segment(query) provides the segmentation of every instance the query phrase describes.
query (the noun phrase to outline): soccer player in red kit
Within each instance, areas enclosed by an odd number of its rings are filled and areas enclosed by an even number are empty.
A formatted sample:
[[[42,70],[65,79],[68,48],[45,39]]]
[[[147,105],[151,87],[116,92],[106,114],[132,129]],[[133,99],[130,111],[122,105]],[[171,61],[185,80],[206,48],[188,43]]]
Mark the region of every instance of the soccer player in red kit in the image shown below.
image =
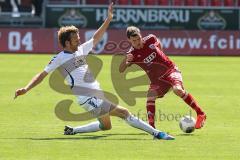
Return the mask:
[[[184,89],[182,79],[181,73],[178,69],[176,65],[163,53],[162,48],[160,41],[156,37],[156,36],[151,34],[145,37],[142,37],[139,28],[132,26],[127,28],[126,34],[128,39],[132,46],[128,52],[125,58],[120,65],[119,70],[120,72],[124,72],[126,68],[134,64],[138,65],[145,71],[149,78],[151,83],[150,84],[147,96],[147,101],[146,105],[148,117],[149,124],[155,128],[154,120],[155,114],[155,101],[157,98],[161,98],[172,88],[173,92],[178,96],[184,100],[186,104],[188,104],[192,109],[196,111],[197,117],[195,128],[197,129],[202,128],[206,119],[206,115],[193,97],[193,96]]]

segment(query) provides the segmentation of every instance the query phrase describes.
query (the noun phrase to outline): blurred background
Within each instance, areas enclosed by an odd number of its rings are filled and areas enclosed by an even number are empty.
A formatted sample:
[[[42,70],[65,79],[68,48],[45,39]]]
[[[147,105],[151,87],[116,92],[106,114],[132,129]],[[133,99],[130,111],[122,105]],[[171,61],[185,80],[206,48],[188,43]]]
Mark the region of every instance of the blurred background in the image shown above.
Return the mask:
[[[125,32],[126,27],[132,25],[139,27],[142,31],[143,35],[154,34],[162,41],[165,53],[169,55],[232,55],[240,55],[240,0],[115,0],[114,18],[107,33],[105,34],[103,39],[93,51],[98,54],[112,54],[124,52],[129,48],[129,44],[126,39]],[[81,41],[83,42],[89,39],[97,28],[98,28],[107,16],[107,7],[111,0],[0,0],[0,53],[56,53],[60,50],[57,40],[57,31],[59,27],[67,25],[76,25],[80,30]]]

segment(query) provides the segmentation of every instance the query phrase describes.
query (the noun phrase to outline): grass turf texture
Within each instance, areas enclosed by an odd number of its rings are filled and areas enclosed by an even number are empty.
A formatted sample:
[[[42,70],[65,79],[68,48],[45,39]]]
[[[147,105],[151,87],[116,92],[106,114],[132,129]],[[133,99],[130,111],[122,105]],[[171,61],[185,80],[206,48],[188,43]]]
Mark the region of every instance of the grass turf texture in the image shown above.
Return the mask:
[[[28,160],[32,159],[36,160],[51,159],[65,160],[70,159],[166,159],[186,160],[189,159],[225,159],[240,159],[239,146],[240,131],[239,127],[240,121],[239,117],[240,113],[240,87],[239,83],[240,57],[171,57],[179,67],[183,74],[185,88],[196,98],[206,112],[208,117],[206,125],[203,129],[195,131],[193,134],[183,134],[179,128],[178,121],[172,120],[156,121],[157,128],[170,132],[176,137],[176,141],[168,141],[152,140],[152,136],[146,134],[142,131],[129,127],[125,122],[117,118],[112,118],[112,130],[103,132],[80,134],[72,136],[63,136],[63,131],[64,125],[68,124],[74,126],[88,123],[86,122],[68,122],[60,120],[56,117],[54,110],[56,103],[64,99],[71,99],[75,102],[71,108],[73,112],[80,112],[84,111],[76,104],[75,96],[61,94],[54,91],[50,88],[47,79],[41,84],[26,95],[18,98],[13,102],[13,98],[15,89],[26,85],[29,81],[37,72],[42,71],[44,67],[53,55],[12,55],[2,54],[0,57],[0,71],[1,75],[0,86],[1,89],[0,94],[0,159],[9,160],[17,159],[20,160]],[[158,99],[157,104],[157,109],[161,109],[161,113],[168,114],[179,114],[183,115],[188,113],[189,109],[184,102],[172,93],[168,93],[164,99]],[[111,56],[100,56],[104,64],[102,69],[98,78],[104,90],[115,94],[110,77],[110,70]],[[127,106],[128,109],[135,114],[141,112],[142,118],[145,118],[145,98],[138,98],[136,106]],[[120,105],[126,106],[126,104],[120,99]],[[144,90],[148,88],[144,86],[139,88]]]

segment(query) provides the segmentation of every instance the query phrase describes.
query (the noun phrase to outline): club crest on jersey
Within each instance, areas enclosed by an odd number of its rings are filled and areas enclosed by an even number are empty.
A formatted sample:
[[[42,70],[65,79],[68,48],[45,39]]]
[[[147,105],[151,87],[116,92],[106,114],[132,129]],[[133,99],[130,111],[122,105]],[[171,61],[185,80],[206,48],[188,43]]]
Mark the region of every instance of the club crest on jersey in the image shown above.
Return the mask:
[[[143,60],[143,62],[147,64],[152,62],[156,56],[156,53],[154,52],[152,53]]]
[[[154,44],[150,44],[149,47],[149,48],[154,49],[156,48]]]

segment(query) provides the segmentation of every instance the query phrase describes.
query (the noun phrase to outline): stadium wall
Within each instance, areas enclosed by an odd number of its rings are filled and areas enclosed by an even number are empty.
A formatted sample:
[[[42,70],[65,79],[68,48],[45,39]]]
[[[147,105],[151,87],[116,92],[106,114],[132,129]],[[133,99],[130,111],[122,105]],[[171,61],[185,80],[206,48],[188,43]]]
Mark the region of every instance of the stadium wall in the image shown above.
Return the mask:
[[[240,56],[240,31],[205,31],[167,30],[162,31],[158,30],[143,30],[142,33],[144,36],[150,34],[155,34],[162,42],[165,53],[169,55],[183,55],[216,56]],[[2,28],[0,31],[0,53],[56,53],[61,50],[58,45],[57,38],[57,28],[41,29],[16,29]],[[130,45],[126,39],[125,30],[110,29],[104,36],[102,40],[96,47],[93,52],[100,54],[108,54],[125,53],[129,49]],[[96,30],[90,30],[80,29],[81,42],[83,42],[89,39],[93,34]]]
[[[229,7],[186,7],[168,7],[150,6],[152,7],[144,6],[131,6],[116,6],[114,10],[114,16],[109,28],[116,29],[123,29],[130,25],[135,25],[142,29],[150,29],[157,30],[155,29],[168,30],[234,30],[239,30],[240,27],[239,22],[240,24],[239,16],[240,18],[239,8]],[[47,5],[46,10],[46,14],[45,23],[47,28],[54,28],[67,25],[72,24],[81,28],[94,28],[101,25],[102,21],[107,17],[107,6],[95,6],[57,5]]]

